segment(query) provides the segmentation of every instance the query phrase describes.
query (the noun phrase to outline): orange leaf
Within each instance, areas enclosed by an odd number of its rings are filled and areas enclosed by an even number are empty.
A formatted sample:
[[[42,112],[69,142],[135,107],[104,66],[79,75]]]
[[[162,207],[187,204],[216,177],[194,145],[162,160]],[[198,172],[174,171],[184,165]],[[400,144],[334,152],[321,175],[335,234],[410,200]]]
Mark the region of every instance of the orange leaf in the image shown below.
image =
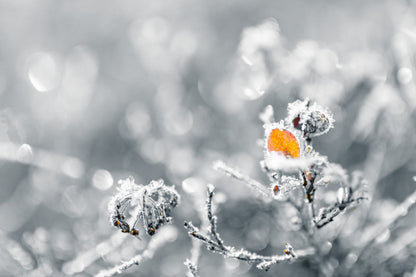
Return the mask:
[[[292,133],[286,130],[281,130],[277,128],[272,130],[268,138],[268,150],[277,152],[281,153],[287,157],[298,158],[300,157],[300,148],[296,138]]]

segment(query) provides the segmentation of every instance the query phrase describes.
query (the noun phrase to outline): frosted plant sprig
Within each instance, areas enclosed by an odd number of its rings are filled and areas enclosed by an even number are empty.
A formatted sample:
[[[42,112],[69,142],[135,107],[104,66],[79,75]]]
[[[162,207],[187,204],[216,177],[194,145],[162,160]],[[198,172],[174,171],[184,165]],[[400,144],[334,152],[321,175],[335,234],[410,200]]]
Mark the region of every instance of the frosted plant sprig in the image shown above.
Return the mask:
[[[179,199],[179,195],[173,186],[171,187],[165,185],[163,180],[152,181],[147,185],[139,185],[135,183],[133,177],[119,181],[119,192],[110,200],[108,207],[110,214],[110,222],[124,233],[128,233],[136,237],[140,236],[137,226],[141,218],[143,228],[151,237],[159,228],[167,223],[171,222],[170,214],[172,209],[178,205]],[[129,210],[130,215],[130,219],[126,219],[125,211]]]
[[[287,125],[292,124],[296,129],[301,130],[306,138],[309,138],[322,135],[329,131],[332,128],[335,121],[332,114],[328,109],[321,106],[316,103],[312,103],[308,98],[303,101],[299,100],[288,104],[288,115],[286,119]]]
[[[270,197],[270,191],[264,185],[248,176],[240,171],[239,169],[232,167],[220,160],[218,160],[213,163],[213,168],[218,171],[226,174],[238,180],[242,181],[250,187],[261,195],[266,197]]]
[[[279,196],[299,187],[303,187],[306,200],[309,204],[312,213],[312,218],[315,217],[314,201],[315,191],[320,187],[325,186],[330,183],[338,184],[341,187],[347,187],[347,183],[348,177],[345,171],[341,166],[329,162],[327,157],[314,150],[312,146],[312,137],[319,136],[327,132],[332,128],[335,121],[332,114],[328,109],[321,106],[307,99],[303,101],[298,100],[288,105],[288,116],[279,122],[273,122],[273,110],[269,105],[263,113],[270,116],[262,116],[265,130],[264,151],[265,160],[261,162],[261,167],[267,174],[271,182],[271,186],[275,196]],[[335,214],[339,214],[348,203],[339,203],[340,210],[336,206],[329,210]],[[274,197],[277,199],[285,200],[285,197]]]
[[[188,269],[188,275],[186,276],[193,277],[199,277],[198,270],[197,264],[196,266],[191,260],[187,259],[186,260],[184,263],[187,267]]]
[[[195,208],[199,217],[201,221],[201,228],[208,228],[209,224],[208,218],[206,218],[205,213],[206,212],[203,204],[206,200],[205,195],[205,189],[200,186],[198,179],[193,178],[189,178],[185,180],[184,179],[183,184],[186,188],[191,186],[196,189],[191,190],[185,189],[186,193],[190,194],[195,205]],[[198,270],[198,261],[199,261],[202,244],[199,240],[192,240],[192,246],[190,252],[190,257],[185,260],[184,264],[187,268],[187,277],[199,277]]]
[[[285,201],[290,192],[297,189],[303,189],[306,200],[310,205],[313,219],[315,215],[314,202],[315,191],[320,187],[333,183],[337,184],[341,187],[347,186],[348,177],[345,171],[341,166],[329,162],[327,157],[314,150],[311,144],[311,138],[325,133],[333,127],[334,120],[331,111],[307,99],[303,101],[298,100],[288,105],[288,116],[279,122],[274,122],[274,110],[269,104],[261,114],[260,118],[264,123],[265,132],[264,147],[264,160],[260,162],[262,170],[267,173],[270,183],[269,188],[248,176],[237,169],[228,165],[222,161],[217,161],[213,164],[215,169],[243,182],[256,191],[263,197],[272,197],[277,200]]]
[[[188,230],[188,234],[192,237],[199,240],[206,245],[208,250],[222,255],[226,258],[232,258],[244,261],[250,263],[257,263],[257,268],[267,271],[271,266],[280,262],[291,262],[297,259],[309,256],[315,254],[315,250],[312,248],[303,249],[295,251],[290,244],[286,244],[286,248],[284,250],[285,255],[264,256],[242,249],[237,250],[233,247],[225,245],[224,241],[221,239],[217,229],[217,219],[212,212],[212,201],[214,193],[214,186],[210,185],[209,184],[207,192],[207,203],[206,201],[207,214],[210,224],[208,231],[208,235],[203,234],[201,231],[190,222],[185,222],[184,226]]]
[[[340,187],[338,191],[338,201],[330,207],[321,208],[317,216],[313,218],[313,222],[318,229],[323,227],[334,220],[335,216],[336,217],[347,209],[359,204],[359,202],[368,198],[364,196],[353,196],[353,192],[352,188],[348,187]]]
[[[334,119],[329,110],[307,100],[303,101],[298,100],[289,105],[287,118],[278,122],[274,122],[274,112],[272,106],[267,106],[265,111],[259,116],[264,123],[265,134],[264,139],[264,160],[260,162],[260,166],[269,178],[270,183],[268,187],[245,174],[240,170],[220,161],[214,162],[214,169],[240,181],[255,191],[264,199],[274,199],[287,202],[296,210],[296,218],[300,224],[299,235],[303,237],[309,245],[307,249],[295,251],[292,246],[287,245],[284,251],[286,255],[264,256],[252,253],[244,249],[238,250],[225,244],[217,231],[217,219],[212,213],[213,186],[208,187],[207,214],[210,224],[207,235],[201,232],[190,222],[184,222],[189,235],[205,244],[209,250],[227,257],[257,263],[257,268],[266,270],[278,262],[289,261],[305,256],[310,256],[311,262],[317,265],[318,272],[323,274],[326,270],[325,265],[325,245],[321,244],[316,231],[332,221],[346,209],[354,206],[366,198],[362,194],[360,186],[363,182],[353,178],[350,186],[348,175],[341,166],[329,162],[327,157],[315,151],[312,145],[312,138],[323,134],[333,127]],[[329,184],[340,186],[338,202],[328,207],[321,208],[318,215],[315,214],[315,193],[317,189],[323,189]],[[300,194],[290,193],[297,190],[301,191],[304,197],[299,199]]]

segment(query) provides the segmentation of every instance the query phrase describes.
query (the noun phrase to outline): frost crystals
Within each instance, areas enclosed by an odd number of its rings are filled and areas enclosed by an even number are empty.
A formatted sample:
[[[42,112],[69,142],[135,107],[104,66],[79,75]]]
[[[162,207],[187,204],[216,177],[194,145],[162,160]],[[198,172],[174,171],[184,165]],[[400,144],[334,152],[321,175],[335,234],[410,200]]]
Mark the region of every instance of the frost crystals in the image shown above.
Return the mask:
[[[163,180],[151,181],[147,186],[135,184],[133,176],[119,182],[119,192],[113,197],[108,206],[109,211],[111,215],[110,220],[113,225],[124,233],[129,233],[136,237],[140,236],[137,228],[137,224],[141,219],[144,230],[151,236],[162,226],[171,221],[170,213],[172,209],[176,207],[179,200],[179,196],[174,187],[169,187],[165,185]],[[126,219],[125,214],[129,209],[130,219]]]
[[[218,253],[222,255],[226,258],[231,258],[252,263],[258,263],[257,268],[267,271],[273,265],[282,262],[288,262],[315,254],[315,250],[311,248],[303,249],[294,252],[294,248],[288,243],[286,243],[286,247],[283,251],[286,255],[281,255],[265,256],[250,252],[244,249],[240,249],[238,250],[233,247],[225,245],[224,241],[221,239],[217,229],[217,217],[212,214],[212,201],[214,193],[214,187],[209,184],[207,192],[207,201],[206,203],[207,215],[210,225],[208,229],[208,235],[203,234],[201,231],[190,222],[185,222],[184,226],[188,230],[188,234],[192,237],[199,240],[206,245],[207,249],[215,253]]]

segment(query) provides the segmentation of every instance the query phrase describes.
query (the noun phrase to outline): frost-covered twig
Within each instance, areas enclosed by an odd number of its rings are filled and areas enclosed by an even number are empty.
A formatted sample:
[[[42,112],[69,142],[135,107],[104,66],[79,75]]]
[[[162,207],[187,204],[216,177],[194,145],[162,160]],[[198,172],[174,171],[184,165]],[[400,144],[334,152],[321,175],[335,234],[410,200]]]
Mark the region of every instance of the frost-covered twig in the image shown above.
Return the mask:
[[[193,178],[189,178],[185,180],[184,179],[183,184],[185,192],[189,193],[195,205],[195,208],[199,217],[201,221],[201,228],[208,228],[209,224],[209,221],[205,215],[204,203],[206,202],[205,195],[205,190],[203,185],[197,179]],[[185,261],[184,263],[187,268],[187,277],[198,277],[198,262],[200,257],[200,253],[202,244],[199,240],[192,240],[192,247],[190,253],[190,258]]]
[[[188,276],[191,277],[199,277],[198,273],[198,269],[197,265],[194,264],[191,260],[187,259],[186,260],[184,264],[187,266],[188,270]]]
[[[186,259],[185,263],[184,261],[185,266],[187,266],[188,270],[187,276],[190,277],[197,277],[198,275],[198,262],[200,253],[201,243],[200,241],[194,240],[192,242],[191,255],[190,259]]]
[[[250,252],[244,249],[237,250],[233,247],[225,245],[218,232],[217,231],[217,222],[216,218],[212,213],[212,200],[214,193],[214,187],[211,185],[208,186],[207,209],[207,216],[210,222],[209,233],[208,235],[201,233],[199,229],[192,224],[192,222],[185,222],[185,227],[188,231],[189,235],[199,240],[206,245],[208,250],[222,255],[225,257],[232,258],[252,263],[257,263],[258,269],[267,270],[273,265],[280,262],[290,262],[296,259],[312,255],[316,252],[311,248],[299,250],[295,251],[290,244],[286,244],[286,247],[284,251],[285,255],[265,256]]]
[[[218,171],[222,172],[238,180],[242,181],[253,189],[258,192],[263,196],[268,197],[272,196],[271,195],[269,191],[264,185],[257,181],[244,174],[237,169],[229,166],[224,163],[223,161],[219,160],[215,162],[214,163],[214,169]]]
[[[327,224],[331,222],[348,207],[352,207],[352,204],[357,204],[362,200],[367,199],[367,198],[363,196],[359,196],[359,197],[349,199],[349,200],[341,202],[342,203],[337,202],[332,206],[320,209],[318,216],[314,217],[313,221],[315,225],[318,229],[323,227]]]
[[[167,243],[176,239],[177,231],[175,227],[166,228],[162,229],[156,236],[152,238],[144,252],[119,265],[107,270],[100,271],[95,277],[105,277],[112,276],[116,274],[120,274],[133,266],[138,265],[145,259],[151,259],[153,256],[156,250]]]
[[[207,210],[207,215],[209,222],[209,232],[211,235],[213,237],[220,247],[224,248],[223,242],[221,238],[220,238],[216,228],[217,228],[217,217],[213,215],[212,210],[212,200],[214,193],[214,186],[210,184],[209,186],[208,184],[208,195],[206,204]]]

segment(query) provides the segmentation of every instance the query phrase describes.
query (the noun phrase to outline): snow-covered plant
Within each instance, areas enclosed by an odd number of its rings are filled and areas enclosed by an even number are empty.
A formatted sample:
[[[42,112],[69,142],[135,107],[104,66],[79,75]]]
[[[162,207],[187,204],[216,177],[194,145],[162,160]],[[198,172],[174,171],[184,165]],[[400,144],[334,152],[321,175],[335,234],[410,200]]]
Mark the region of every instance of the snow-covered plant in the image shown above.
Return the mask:
[[[142,226],[149,236],[153,236],[160,227],[172,221],[170,216],[172,209],[178,205],[180,199],[179,195],[173,186],[166,186],[163,180],[153,180],[147,185],[139,185],[135,183],[134,178],[130,176],[127,179],[119,181],[118,193],[111,199],[108,205],[108,209],[110,214],[110,221],[113,226],[119,229],[124,233],[128,233],[135,237],[139,238],[138,222],[142,221]],[[135,256],[129,260],[109,269],[100,271],[96,276],[111,276],[122,273],[131,267],[140,263],[143,259],[152,257],[156,249],[160,248],[166,242],[174,240],[176,236],[176,229],[168,230],[165,228],[154,237],[150,241],[144,252]],[[128,218],[125,217],[128,213]]]
[[[267,106],[259,118],[264,122],[265,135],[264,140],[264,160],[260,162],[263,171],[267,173],[270,182],[268,192],[261,183],[255,186],[261,193],[281,201],[294,201],[298,203],[298,199],[291,199],[289,193],[299,189],[303,190],[305,199],[311,209],[313,221],[318,229],[330,222],[348,206],[355,204],[364,198],[362,188],[364,181],[356,176],[350,181],[344,169],[340,165],[329,162],[327,157],[314,150],[311,139],[326,133],[334,126],[335,121],[331,112],[327,109],[307,99],[303,101],[298,100],[288,105],[288,116],[283,120],[275,123],[273,107]],[[315,215],[314,195],[317,188],[324,187],[330,184],[334,184],[339,186],[337,202],[330,206],[321,208],[318,215]],[[258,183],[247,176],[228,166],[223,161],[216,161],[214,167],[218,170],[226,173],[249,184]]]
[[[259,117],[264,123],[265,134],[264,141],[264,160],[260,162],[261,167],[269,178],[270,184],[265,185],[251,178],[237,169],[232,167],[221,161],[217,161],[213,164],[215,169],[243,182],[250,187],[257,191],[260,196],[288,203],[297,211],[297,217],[300,222],[299,230],[307,239],[309,246],[304,249],[296,250],[288,243],[283,251],[285,255],[265,256],[250,252],[244,249],[238,250],[225,244],[221,239],[217,229],[217,219],[212,213],[213,186],[208,186],[207,216],[210,223],[207,236],[190,222],[184,222],[190,236],[203,242],[210,251],[221,254],[225,257],[256,263],[259,269],[267,270],[276,263],[286,261],[293,261],[299,258],[310,257],[320,266],[324,267],[320,258],[321,246],[315,235],[316,231],[331,222],[339,215],[365,198],[363,188],[365,182],[356,174],[350,179],[341,166],[329,162],[327,157],[316,151],[312,145],[312,138],[325,134],[334,126],[333,114],[327,109],[307,99],[303,101],[298,100],[288,105],[288,116],[283,120],[275,122],[273,108],[269,105]],[[318,213],[314,212],[318,206],[315,200],[316,190],[321,189],[324,195],[327,186],[338,186],[337,200],[331,204],[320,203]]]
[[[141,220],[142,226],[148,235],[152,236],[159,228],[167,223],[171,222],[170,212],[177,206],[179,201],[179,195],[173,186],[171,187],[166,186],[163,180],[152,181],[147,185],[139,185],[135,183],[133,177],[119,181],[119,192],[110,200],[108,207],[110,214],[110,221],[116,228],[121,229],[121,232],[130,234],[137,237],[139,236],[139,231],[137,225]],[[128,210],[130,217],[126,220],[126,213]]]
[[[206,245],[208,250],[223,255],[224,257],[237,259],[251,263],[257,263],[257,268],[267,271],[274,264],[282,262],[289,262],[299,258],[305,257],[314,254],[315,250],[311,248],[299,250],[295,252],[292,246],[287,242],[283,251],[285,255],[279,255],[267,256],[261,255],[242,249],[237,249],[231,246],[225,245],[224,241],[220,237],[220,235],[217,230],[217,217],[213,215],[212,208],[212,200],[214,193],[214,185],[208,185],[207,192],[207,203],[206,201],[207,217],[210,224],[208,228],[208,235],[203,234],[201,231],[190,222],[185,222],[184,226],[188,230],[188,234],[193,237],[200,240],[204,244]],[[196,265],[192,264],[188,261],[185,263],[188,267],[188,271],[192,273],[192,276],[197,276]]]

